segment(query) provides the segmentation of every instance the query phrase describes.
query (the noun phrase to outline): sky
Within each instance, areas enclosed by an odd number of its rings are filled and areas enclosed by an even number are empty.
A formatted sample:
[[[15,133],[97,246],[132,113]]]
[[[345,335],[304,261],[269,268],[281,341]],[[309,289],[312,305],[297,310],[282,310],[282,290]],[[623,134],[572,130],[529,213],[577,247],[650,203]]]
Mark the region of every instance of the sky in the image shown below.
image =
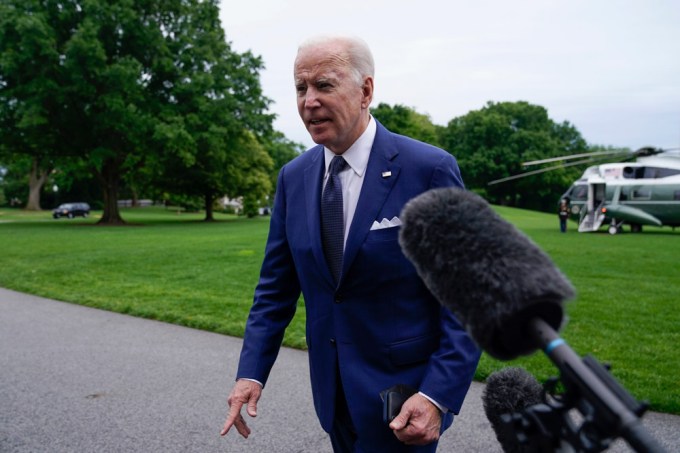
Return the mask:
[[[405,105],[430,116],[433,123],[444,126],[452,119],[482,108],[489,102],[524,101],[545,107],[550,118],[557,123],[567,121],[576,127],[589,144],[637,149],[644,146],[680,148],[680,0],[337,0],[329,2],[314,2],[298,0],[221,0],[220,17],[232,49],[238,52],[250,51],[263,59],[265,68],[260,74],[264,95],[273,100],[270,111],[278,116],[273,126],[291,139],[308,147],[313,145],[297,113],[293,80],[293,64],[299,44],[307,38],[322,34],[348,34],[363,38],[372,50],[376,66],[373,107],[381,103]]]

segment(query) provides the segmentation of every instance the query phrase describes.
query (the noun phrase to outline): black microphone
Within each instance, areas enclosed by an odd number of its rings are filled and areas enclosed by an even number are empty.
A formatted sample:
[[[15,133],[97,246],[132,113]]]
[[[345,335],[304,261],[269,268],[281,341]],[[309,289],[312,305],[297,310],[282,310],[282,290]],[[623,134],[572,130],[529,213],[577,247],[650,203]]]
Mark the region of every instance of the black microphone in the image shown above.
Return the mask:
[[[419,275],[433,295],[461,321],[477,344],[490,355],[501,360],[508,360],[534,352],[541,346],[530,332],[529,322],[537,317],[556,330],[561,327],[563,320],[563,303],[575,295],[573,286],[551,260],[533,241],[495,213],[485,200],[472,192],[455,188],[441,188],[428,191],[407,202],[401,214],[402,225],[399,240],[404,254],[414,265]]]
[[[486,386],[482,394],[482,399],[484,411],[505,453],[532,453],[541,451],[528,443],[522,444],[514,433],[508,428],[502,417],[508,417],[509,414],[517,413],[526,408],[543,402],[543,387],[532,375],[522,368],[510,367],[493,373],[487,378]]]
[[[553,426],[553,431],[560,439],[585,451],[601,451],[612,437],[622,436],[637,452],[661,452],[665,451],[642,425],[640,418],[645,409],[612,378],[606,369],[595,360],[581,359],[557,333],[563,322],[563,303],[575,296],[574,288],[552,261],[533,241],[495,213],[484,199],[474,193],[454,188],[441,188],[428,191],[407,202],[401,214],[402,224],[399,241],[405,255],[413,264],[424,283],[441,304],[453,312],[479,346],[490,355],[501,360],[508,360],[531,353],[540,348],[560,370],[560,379],[566,387],[566,398],[562,408],[539,404],[527,409],[537,421]],[[585,420],[579,429],[560,419],[570,408],[579,409]],[[534,437],[539,440],[550,439],[549,432]]]

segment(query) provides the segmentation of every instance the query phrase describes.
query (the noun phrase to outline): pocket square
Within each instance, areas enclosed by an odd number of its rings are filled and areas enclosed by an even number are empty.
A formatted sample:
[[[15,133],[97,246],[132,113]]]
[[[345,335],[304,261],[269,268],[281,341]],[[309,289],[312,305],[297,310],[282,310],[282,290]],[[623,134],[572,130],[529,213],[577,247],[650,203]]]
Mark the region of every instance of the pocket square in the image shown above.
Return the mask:
[[[384,218],[380,222],[374,221],[370,229],[370,230],[374,230],[390,228],[397,227],[402,224],[401,220],[395,215],[391,220]]]

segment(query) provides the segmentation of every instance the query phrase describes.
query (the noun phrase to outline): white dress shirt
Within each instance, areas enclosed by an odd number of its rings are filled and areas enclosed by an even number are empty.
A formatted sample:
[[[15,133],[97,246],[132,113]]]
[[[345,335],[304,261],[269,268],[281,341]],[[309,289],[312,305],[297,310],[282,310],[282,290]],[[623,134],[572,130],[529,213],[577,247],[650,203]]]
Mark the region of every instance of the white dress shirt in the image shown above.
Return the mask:
[[[376,123],[371,115],[367,128],[363,133],[342,155],[349,167],[338,174],[342,185],[343,203],[344,235],[344,240],[346,244],[348,234],[354,215],[363,183],[368,161],[375,137],[376,133]],[[322,193],[328,178],[328,172],[330,164],[335,154],[324,146],[325,164],[325,172]]]

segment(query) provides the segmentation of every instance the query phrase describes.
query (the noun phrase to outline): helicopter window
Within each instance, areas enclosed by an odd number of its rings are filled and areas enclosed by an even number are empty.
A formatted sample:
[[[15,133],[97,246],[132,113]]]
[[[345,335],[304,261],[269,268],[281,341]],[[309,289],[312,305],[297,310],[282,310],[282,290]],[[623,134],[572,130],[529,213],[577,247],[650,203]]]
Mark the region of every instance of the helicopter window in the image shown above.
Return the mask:
[[[641,189],[636,189],[632,191],[632,196],[630,197],[634,200],[637,199],[650,199],[651,197],[651,189],[647,188],[639,188]]]
[[[587,186],[583,185],[578,185],[573,187],[569,194],[568,194],[571,199],[576,200],[586,200],[587,198]]]
[[[644,178],[649,178],[653,179],[661,177],[660,176],[660,174],[661,168],[655,167],[645,167],[644,170]]]
[[[627,179],[654,179],[663,178],[680,174],[680,170],[676,169],[660,167],[650,167],[645,166],[641,167],[625,167],[623,171],[623,177]]]
[[[680,170],[676,169],[659,167],[646,167],[645,172],[645,178],[663,178],[680,174]]]
[[[635,168],[631,167],[625,167],[623,170],[623,177],[627,179],[634,179],[635,177]]]

